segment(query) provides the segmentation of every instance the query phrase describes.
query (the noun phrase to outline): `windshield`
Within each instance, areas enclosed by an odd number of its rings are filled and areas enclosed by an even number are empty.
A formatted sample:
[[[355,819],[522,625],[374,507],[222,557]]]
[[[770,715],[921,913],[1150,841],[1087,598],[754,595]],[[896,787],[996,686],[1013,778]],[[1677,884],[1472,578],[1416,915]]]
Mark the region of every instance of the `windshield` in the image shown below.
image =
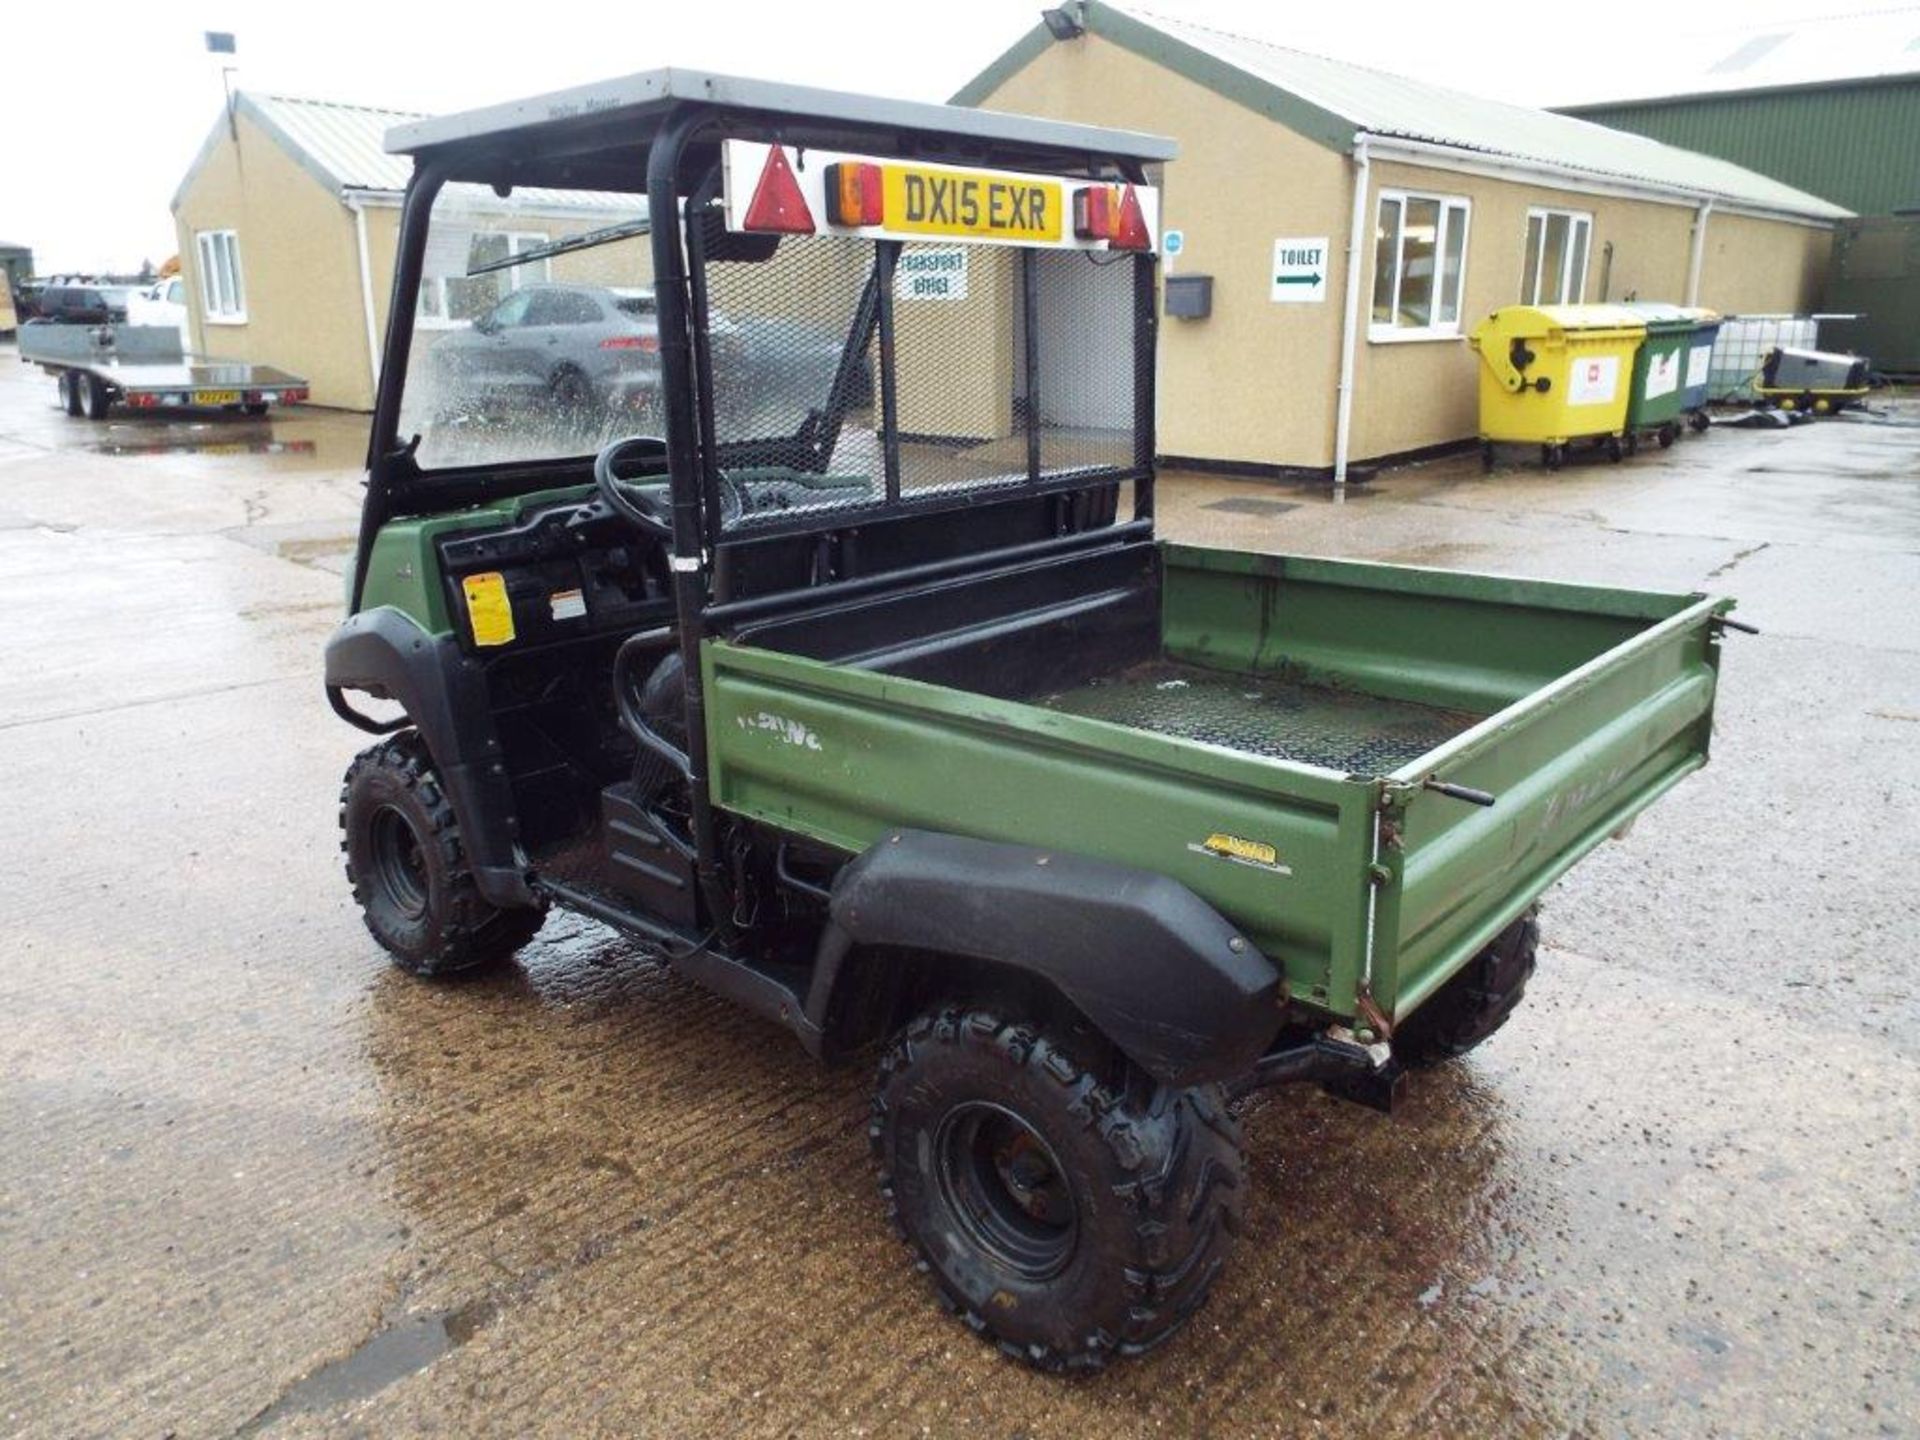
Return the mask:
[[[400,417],[400,434],[421,436],[416,459],[426,470],[592,454],[613,438],[636,433],[659,433],[658,338],[651,293],[651,254],[642,195],[522,188],[503,198],[482,185],[448,185],[436,198],[429,227]]]

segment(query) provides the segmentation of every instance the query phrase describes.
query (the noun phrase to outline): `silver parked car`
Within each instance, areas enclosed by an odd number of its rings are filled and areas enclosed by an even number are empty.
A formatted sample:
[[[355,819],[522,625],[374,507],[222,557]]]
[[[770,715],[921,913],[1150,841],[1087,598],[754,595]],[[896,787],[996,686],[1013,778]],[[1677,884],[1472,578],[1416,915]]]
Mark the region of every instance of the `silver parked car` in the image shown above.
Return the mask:
[[[654,297],[650,290],[544,283],[515,290],[465,328],[442,335],[430,351],[443,414],[453,415],[475,409],[553,407],[563,412],[653,412],[659,393],[659,340]]]

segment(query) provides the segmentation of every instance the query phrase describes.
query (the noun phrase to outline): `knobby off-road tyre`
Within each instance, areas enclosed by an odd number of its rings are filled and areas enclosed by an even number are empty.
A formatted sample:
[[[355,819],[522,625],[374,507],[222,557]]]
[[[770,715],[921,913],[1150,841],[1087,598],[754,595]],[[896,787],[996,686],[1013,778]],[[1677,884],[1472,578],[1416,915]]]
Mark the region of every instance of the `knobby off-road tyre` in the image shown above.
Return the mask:
[[[408,730],[362,752],[349,767],[342,790],[339,815],[347,877],[368,929],[401,968],[419,976],[436,977],[470,971],[505,960],[534,936],[545,919],[539,908],[497,909],[480,898],[450,803],[436,776],[425,745],[416,732]]]
[[[882,1061],[869,1130],[891,1219],[946,1302],[970,1328],[1016,1358],[1047,1371],[1099,1369],[1110,1357],[1139,1355],[1172,1335],[1203,1304],[1241,1225],[1245,1166],[1240,1131],[1216,1085],[1173,1090],[1137,1076],[1121,1090],[1103,1081],[1045,1030],[978,1009],[946,1008],[914,1020],[896,1037]]]
[[[1536,911],[1529,911],[1505,930],[1410,1016],[1394,1033],[1392,1046],[1395,1057],[1406,1066],[1426,1067],[1463,1055],[1481,1043],[1503,1026],[1523,997],[1525,987],[1535,968],[1539,934]]]

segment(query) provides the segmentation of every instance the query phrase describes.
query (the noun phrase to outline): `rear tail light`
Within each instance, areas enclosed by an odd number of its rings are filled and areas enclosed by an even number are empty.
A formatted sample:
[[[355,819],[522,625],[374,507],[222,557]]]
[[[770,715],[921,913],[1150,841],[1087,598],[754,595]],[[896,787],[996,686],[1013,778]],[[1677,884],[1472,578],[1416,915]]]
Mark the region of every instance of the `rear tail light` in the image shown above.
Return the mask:
[[[309,391],[304,388],[293,388],[282,391],[282,403],[298,403],[307,401],[309,397]]]
[[[634,350],[657,354],[660,347],[659,338],[655,335],[620,335],[606,338],[599,343],[599,348],[603,350]]]
[[[839,226],[861,226],[878,225],[884,223],[884,204],[881,167],[877,164],[844,162],[828,165],[825,174],[826,197],[829,223]]]
[[[1112,190],[1103,184],[1076,190],[1073,202],[1073,226],[1075,235],[1082,239],[1107,239],[1111,233],[1112,217]]]

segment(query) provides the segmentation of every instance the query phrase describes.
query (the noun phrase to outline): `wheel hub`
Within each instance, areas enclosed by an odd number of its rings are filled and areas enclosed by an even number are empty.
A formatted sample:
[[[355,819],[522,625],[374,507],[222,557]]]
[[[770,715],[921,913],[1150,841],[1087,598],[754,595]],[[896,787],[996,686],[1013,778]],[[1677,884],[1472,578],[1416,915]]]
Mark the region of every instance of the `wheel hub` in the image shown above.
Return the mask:
[[[370,823],[370,840],[375,878],[391,904],[409,919],[418,919],[426,914],[429,881],[420,837],[408,817],[393,806],[382,806],[373,816]]]
[[[1038,1281],[1058,1274],[1072,1256],[1078,1237],[1078,1213],[1072,1186],[1053,1151],[1032,1125],[1004,1106],[978,1102],[956,1106],[941,1122],[936,1146],[938,1178],[942,1197],[968,1242],[1023,1278]]]

